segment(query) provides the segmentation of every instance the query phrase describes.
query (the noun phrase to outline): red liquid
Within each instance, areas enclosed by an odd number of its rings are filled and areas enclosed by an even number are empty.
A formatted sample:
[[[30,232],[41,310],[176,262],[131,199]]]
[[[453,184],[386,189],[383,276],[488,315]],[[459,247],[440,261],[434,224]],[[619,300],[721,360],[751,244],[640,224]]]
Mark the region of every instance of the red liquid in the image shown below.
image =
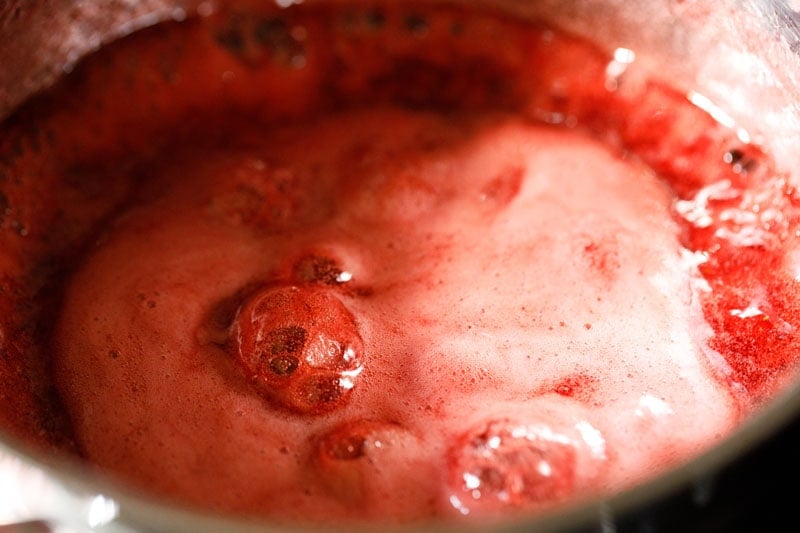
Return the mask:
[[[624,488],[695,454],[717,441],[785,381],[796,360],[797,292],[789,245],[797,229],[796,194],[758,148],[746,145],[679,94],[630,67],[618,76],[605,53],[561,33],[494,14],[420,5],[231,12],[145,31],[100,52],[57,89],[17,114],[0,138],[6,204],[4,270],[19,289],[2,303],[17,308],[6,320],[18,353],[42,353],[42,338],[53,338],[55,383],[80,453],[103,468],[167,498],[218,510],[300,521],[451,519],[543,510],[581,497]],[[36,406],[50,430],[42,439],[68,443],[48,395],[47,365],[31,360],[38,389],[16,401]],[[24,392],[31,388],[6,370],[8,386]]]

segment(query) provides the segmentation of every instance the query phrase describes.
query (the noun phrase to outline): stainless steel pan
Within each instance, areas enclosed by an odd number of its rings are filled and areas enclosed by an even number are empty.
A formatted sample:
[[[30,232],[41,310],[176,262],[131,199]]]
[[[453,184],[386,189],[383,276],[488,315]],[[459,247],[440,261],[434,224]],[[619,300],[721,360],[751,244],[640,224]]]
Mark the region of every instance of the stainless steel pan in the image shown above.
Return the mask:
[[[697,91],[718,107],[722,117],[747,130],[755,140],[773,152],[779,166],[797,180],[800,167],[800,20],[789,1],[651,0],[633,3],[620,0],[499,0],[495,3],[521,16],[544,17],[567,30],[581,34],[610,49],[623,46],[637,51],[637,60],[679,88]],[[141,531],[197,531],[270,530],[269,523],[251,523],[164,506],[95,475],[75,461],[34,451],[8,427],[0,431],[0,480],[0,524],[14,522],[60,530]],[[229,0],[118,0],[103,2],[84,0],[0,0],[0,119],[7,116],[29,96],[48,87],[87,54],[109,42],[152,24],[197,15]],[[713,496],[714,479],[764,442],[771,440],[800,414],[800,382],[784,392],[719,445],[693,461],[628,492],[573,507],[558,513],[511,526],[511,530],[563,530],[575,527],[612,531],[646,509],[654,509],[673,494],[688,494],[698,506]]]

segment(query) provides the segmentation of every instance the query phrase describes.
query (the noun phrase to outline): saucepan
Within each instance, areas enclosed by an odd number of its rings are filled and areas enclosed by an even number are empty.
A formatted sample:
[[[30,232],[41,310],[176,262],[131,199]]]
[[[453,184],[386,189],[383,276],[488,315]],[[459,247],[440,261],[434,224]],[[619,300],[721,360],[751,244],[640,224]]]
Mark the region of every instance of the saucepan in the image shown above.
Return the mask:
[[[739,129],[773,155],[778,168],[793,180],[799,180],[800,122],[800,3],[784,0],[650,0],[634,3],[616,0],[480,0],[519,17],[542,18],[557,27],[588,38],[606,50],[635,50],[637,63],[686,94],[724,125]],[[41,432],[28,415],[41,399],[25,387],[47,366],[26,364],[6,321],[0,323],[0,487],[0,524],[16,524],[21,530],[47,528],[58,531],[262,531],[286,529],[265,521],[246,520],[168,505],[96,473],[77,460],[42,444]],[[629,490],[578,503],[556,511],[503,524],[504,531],[658,529],[661,525],[689,530],[709,530],[726,519],[708,520],[708,513],[721,512],[714,502],[736,493],[740,501],[752,500],[768,486],[734,474],[746,464],[756,473],[765,454],[781,453],[776,444],[797,436],[796,420],[800,420],[800,384],[799,380],[777,391],[728,437],[694,459]],[[159,23],[206,15],[232,0],[118,0],[113,2],[24,0],[0,0],[0,119],[6,119],[30,97],[48,88],[77,65],[85,56],[118,39]],[[8,207],[0,203],[1,231],[25,231],[13,226]],[[0,261],[0,297],[14,286]],[[778,457],[789,473],[800,468],[797,457]],[[284,7],[302,0],[264,0]],[[420,525],[413,530],[434,529]],[[743,486],[723,486],[735,482]]]

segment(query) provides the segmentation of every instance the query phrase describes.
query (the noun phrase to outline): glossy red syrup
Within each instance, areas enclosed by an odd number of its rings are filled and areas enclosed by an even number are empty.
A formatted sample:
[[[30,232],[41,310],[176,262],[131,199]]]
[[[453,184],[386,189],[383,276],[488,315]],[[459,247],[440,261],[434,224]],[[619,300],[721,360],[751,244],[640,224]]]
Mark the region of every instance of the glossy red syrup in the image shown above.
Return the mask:
[[[36,98],[4,124],[0,141],[4,350],[0,376],[17,407],[4,414],[7,427],[53,445],[74,449],[96,466],[164,499],[208,509],[299,522],[459,520],[516,516],[631,486],[708,448],[784,384],[796,364],[798,312],[796,269],[797,194],[759,148],[745,143],[677,92],[628,63],[552,28],[487,11],[415,3],[238,8],[146,30],[98,52],[50,93]]]

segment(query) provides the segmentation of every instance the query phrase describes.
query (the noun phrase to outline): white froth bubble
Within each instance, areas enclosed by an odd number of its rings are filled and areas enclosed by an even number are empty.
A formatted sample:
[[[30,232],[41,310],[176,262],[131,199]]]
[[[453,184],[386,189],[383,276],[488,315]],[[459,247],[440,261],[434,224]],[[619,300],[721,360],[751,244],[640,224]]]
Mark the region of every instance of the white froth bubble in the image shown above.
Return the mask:
[[[353,348],[349,347],[343,351],[342,357],[345,362],[351,362],[355,360],[356,358],[355,352]]]
[[[668,403],[661,399],[649,394],[644,394],[639,399],[637,408],[635,412],[637,416],[642,417],[648,416],[655,417],[660,417],[674,414],[673,410]]]
[[[634,51],[630,49],[622,47],[619,47],[615,49],[613,56],[614,56],[614,61],[625,64],[630,64],[634,62],[636,55]]]
[[[521,438],[526,438],[530,435],[528,435],[528,431],[526,427],[517,427],[512,429],[511,434],[512,438],[518,439]]]
[[[537,465],[537,471],[544,477],[550,477],[553,473],[551,465],[547,461],[541,460]]]
[[[692,251],[682,247],[681,252],[682,265],[688,270],[693,270],[697,267],[708,262],[710,257],[709,251]]]
[[[352,370],[344,371],[339,379],[339,386],[346,390],[350,390],[354,388],[355,383],[355,379],[359,376],[363,369],[363,366],[359,366],[358,368]]]
[[[601,432],[586,421],[580,421],[573,426],[580,434],[582,439],[589,447],[593,455],[597,457],[605,458],[606,442]]]
[[[470,490],[477,489],[482,484],[479,477],[469,472],[465,472],[463,475],[464,484],[465,488]]]
[[[619,78],[625,73],[629,66],[635,59],[635,53],[629,49],[620,47],[615,50],[613,56],[613,60],[607,64],[605,74],[605,86],[607,90],[612,91],[618,90],[619,82]]]
[[[456,495],[450,495],[449,499],[451,506],[455,509],[461,514],[466,516],[470,513],[469,509],[465,506],[463,504],[460,500]]]
[[[751,318],[759,316],[767,316],[764,312],[756,306],[751,305],[743,309],[734,309],[730,311],[730,315],[744,319]]]
[[[722,125],[729,128],[734,128],[735,124],[735,121],[732,116],[714,103],[706,96],[696,91],[692,90],[686,95],[689,101],[699,108],[705,111],[715,120]]]

